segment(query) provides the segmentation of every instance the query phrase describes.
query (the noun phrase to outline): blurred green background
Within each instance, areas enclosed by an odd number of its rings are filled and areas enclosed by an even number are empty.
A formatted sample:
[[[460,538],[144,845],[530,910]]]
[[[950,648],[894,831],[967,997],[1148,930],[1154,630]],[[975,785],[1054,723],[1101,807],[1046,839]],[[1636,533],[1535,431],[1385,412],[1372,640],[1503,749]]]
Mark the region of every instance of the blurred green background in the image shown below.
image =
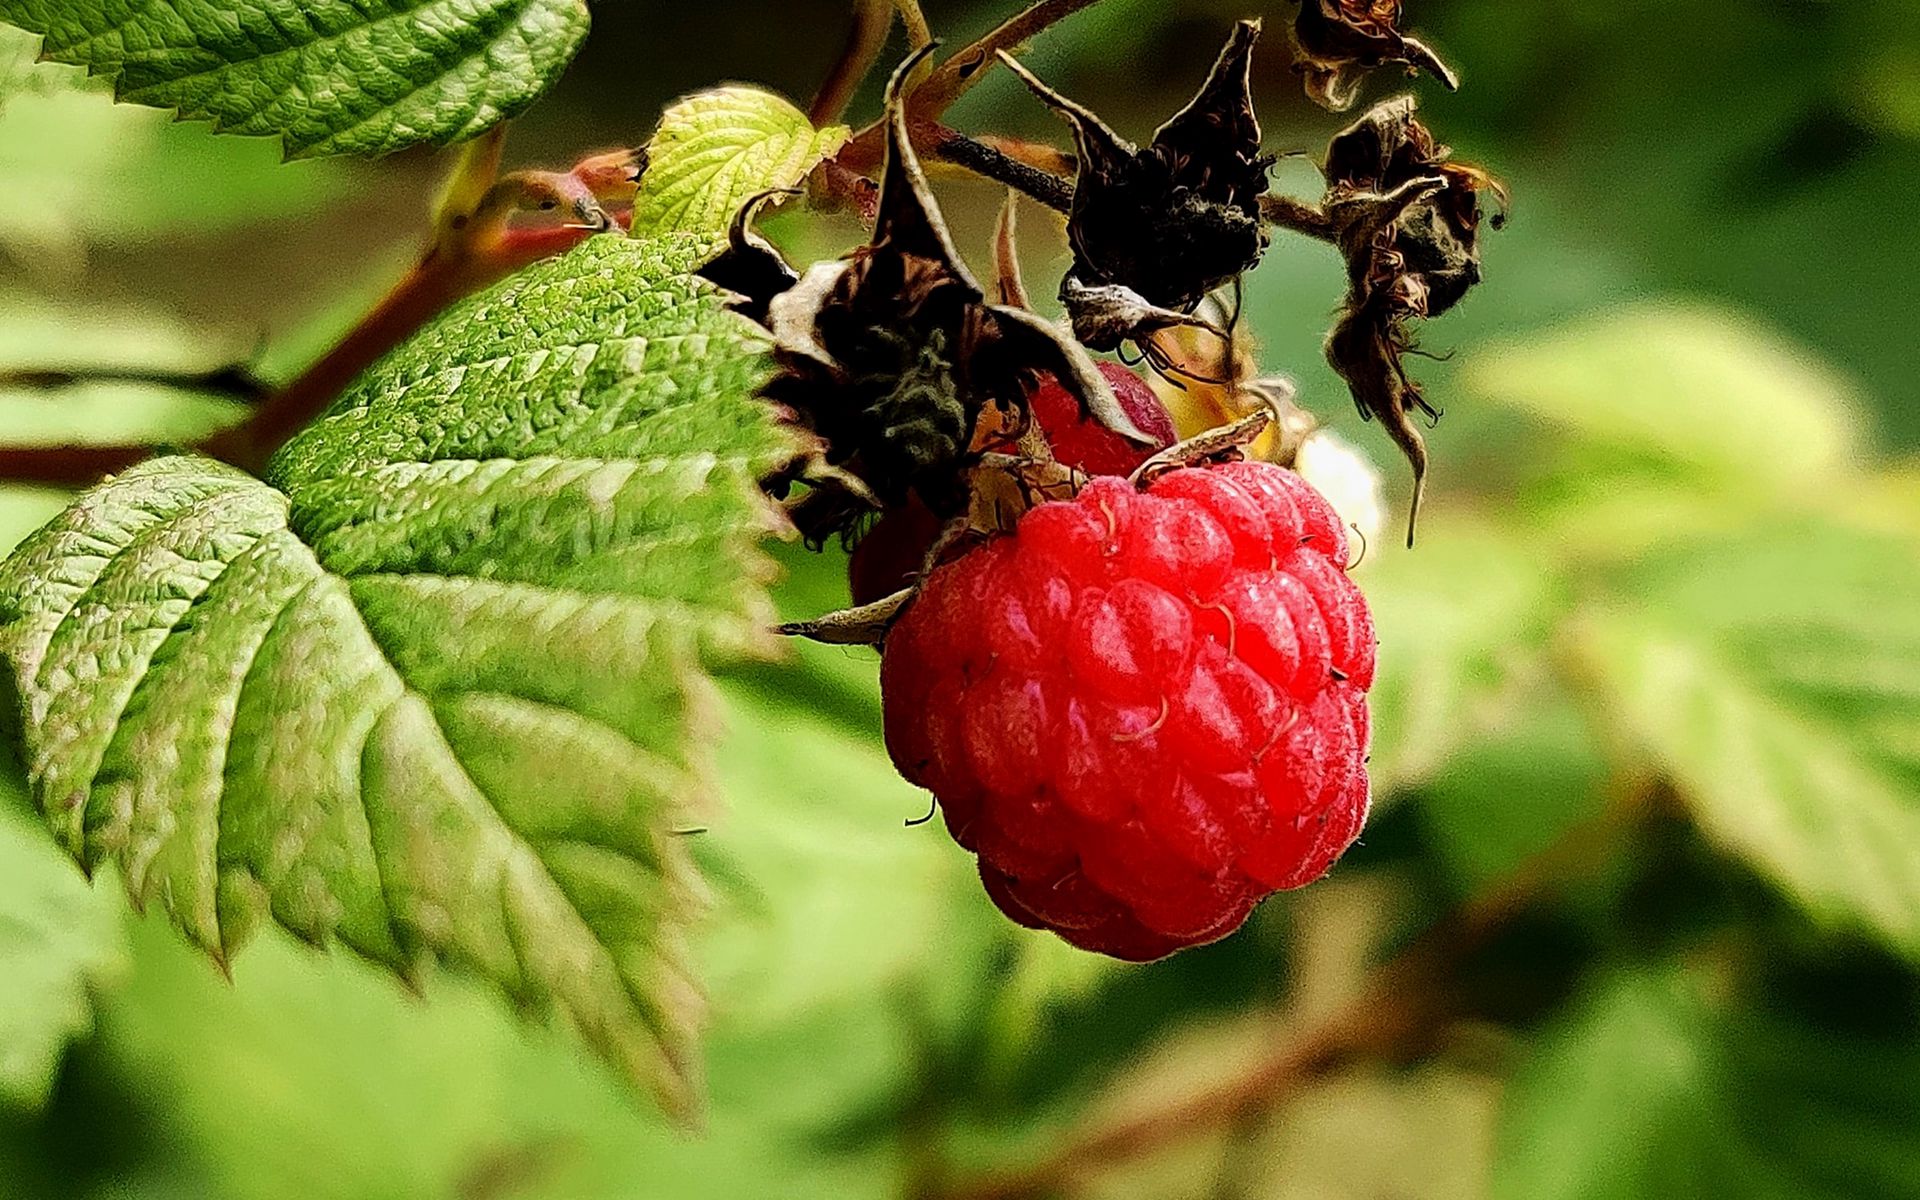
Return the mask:
[[[110,880],[92,891],[34,828],[15,781],[0,796],[0,1197],[415,1198],[988,1197],[979,1179],[1091,1145],[1047,1186],[1075,1198],[1920,1197],[1920,350],[1910,298],[1920,271],[1920,39],[1912,0],[1410,0],[1411,22],[1463,72],[1457,96],[1415,83],[1435,132],[1513,186],[1513,221],[1487,245],[1487,285],[1423,339],[1446,360],[1417,364],[1445,418],[1419,551],[1378,544],[1355,576],[1375,601],[1382,636],[1373,825],[1329,881],[1268,903],[1240,936],[1150,967],[1115,966],[1013,928],[990,908],[961,853],[885,761],[871,655],[818,649],[722,680],[726,812],[699,844],[716,896],[702,951],[713,1002],[710,1131],[677,1135],[556,1032],[528,1029],[479,988],[441,976],[417,998],[368,966],[263,935],[224,979],[157,920],[130,916]],[[283,379],[330,343],[415,255],[444,160],[279,163],[277,149],[112,104],[0,33],[0,366],[212,366],[241,359]],[[546,164],[645,138],[662,103],[720,78],[759,81],[804,100],[840,43],[845,6],[821,0],[685,5],[610,0],[561,90],[516,126],[509,157]],[[1030,59],[1047,78],[1141,136],[1182,101],[1249,0],[1109,0],[1048,35]],[[1401,468],[1322,364],[1318,348],[1344,280],[1325,248],[1281,240],[1248,287],[1264,367],[1297,376],[1307,405],[1370,452],[1397,489]],[[104,384],[49,392],[0,389],[6,443],[197,435],[234,417],[226,401]],[[1280,31],[1292,6],[1269,0],[1257,81],[1270,148],[1317,152],[1340,121],[1302,102]],[[992,78],[954,114],[958,126],[1059,140],[1061,129],[1007,78]],[[844,564],[788,552],[782,603],[796,613],[837,606]],[[983,252],[995,189],[958,180],[941,184],[963,246]],[[9,545],[65,503],[59,493],[0,487],[0,544]],[[1005,15],[1007,0],[928,2],[936,29],[957,40]],[[1066,264],[1056,232],[1029,223],[1035,272]],[[1329,1027],[1348,1031],[1342,1054],[1289,1059]],[[1311,193],[1312,169],[1295,160],[1277,172],[1283,189]]]

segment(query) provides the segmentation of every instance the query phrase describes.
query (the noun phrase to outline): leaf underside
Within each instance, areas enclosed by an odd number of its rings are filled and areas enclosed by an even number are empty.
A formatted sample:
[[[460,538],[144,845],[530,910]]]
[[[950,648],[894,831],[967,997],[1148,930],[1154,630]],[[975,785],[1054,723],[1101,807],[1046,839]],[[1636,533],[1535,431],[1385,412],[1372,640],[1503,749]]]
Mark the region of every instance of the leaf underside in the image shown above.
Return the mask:
[[[444,144],[474,136],[525,109],[557,78],[579,47],[590,24],[585,0],[0,0],[0,19],[44,35],[43,57],[112,77],[120,100],[177,110],[183,118],[208,120],[227,133],[283,136],[289,155],[382,154],[418,143]]]
[[[745,649],[761,635],[758,540],[769,517],[754,483],[785,445],[756,393],[770,370],[763,343],[690,271],[707,253],[699,239],[604,237],[458,306],[377,367],[271,462],[264,482],[197,456],[155,459],[97,488],[20,547],[0,572],[0,652],[17,689],[32,795],[58,838],[87,866],[116,862],[136,903],[161,905],[189,938],[223,960],[263,915],[317,944],[337,941],[410,977],[432,958],[476,972],[533,1011],[559,1010],[595,1049],[684,1115],[694,1106],[693,1036],[701,1005],[682,937],[700,892],[684,843],[704,777],[697,745],[705,654]]]

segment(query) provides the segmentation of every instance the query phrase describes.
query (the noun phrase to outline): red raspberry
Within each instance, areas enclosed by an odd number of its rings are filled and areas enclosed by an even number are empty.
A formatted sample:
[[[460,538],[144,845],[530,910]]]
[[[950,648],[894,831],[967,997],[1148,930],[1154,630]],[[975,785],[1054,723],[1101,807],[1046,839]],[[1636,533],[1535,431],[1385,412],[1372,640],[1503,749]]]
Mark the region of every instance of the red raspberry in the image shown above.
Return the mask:
[[[1157,451],[1172,445],[1177,438],[1172,419],[1152,389],[1139,375],[1118,364],[1103,361],[1097,367],[1112,387],[1122,408],[1141,430],[1155,440],[1154,448],[1139,448],[1100,424],[1083,419],[1077,400],[1051,375],[1044,375],[1028,396],[1033,416],[1047,436],[1057,461],[1091,475],[1129,475]],[[924,567],[926,556],[938,535],[942,524],[917,497],[910,497],[907,504],[883,517],[854,549],[848,565],[852,602],[858,606],[874,602],[912,585]]]
[[[1084,418],[1077,400],[1051,375],[1042,376],[1027,398],[1034,418],[1044,431],[1057,461],[1091,475],[1128,476],[1156,451],[1172,445],[1177,438],[1172,418],[1149,384],[1138,375],[1117,363],[1101,362],[1097,367],[1111,386],[1120,405],[1139,429],[1157,442],[1153,448],[1138,447],[1102,425]]]
[[[847,562],[851,599],[856,606],[873,603],[914,585],[925,565],[925,560],[942,529],[942,521],[916,496],[910,496],[906,504],[885,514],[854,547]]]
[[[1295,473],[1251,462],[1169,473],[1142,494],[1120,479],[1097,478],[1073,500],[1036,507],[1008,535],[937,569],[888,636],[881,665],[887,745],[903,776],[936,794],[954,839],[975,854],[988,895],[1013,920],[1120,959],[1148,960],[1228,935],[1266,895],[1319,879],[1357,837],[1368,810],[1366,694],[1376,670],[1373,626],[1365,601],[1346,575],[1348,542],[1332,508]]]

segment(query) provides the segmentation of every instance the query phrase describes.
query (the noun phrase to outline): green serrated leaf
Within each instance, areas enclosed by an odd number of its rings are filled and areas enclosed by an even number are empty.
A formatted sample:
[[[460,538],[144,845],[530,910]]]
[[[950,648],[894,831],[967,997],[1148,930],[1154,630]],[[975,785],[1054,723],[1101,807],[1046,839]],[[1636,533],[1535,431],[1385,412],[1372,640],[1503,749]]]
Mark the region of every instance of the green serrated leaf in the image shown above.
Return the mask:
[[[1579,667],[1628,736],[1678,784],[1707,835],[1773,877],[1817,916],[1866,929],[1910,956],[1920,952],[1920,722],[1920,557],[1911,541],[1816,526],[1668,553],[1618,578],[1614,600],[1597,605],[1576,620],[1570,641]]]
[[[283,136],[289,155],[382,154],[418,143],[444,144],[476,135],[525,109],[559,76],[586,35],[590,16],[582,0],[0,0],[0,19],[44,35],[43,57],[114,78],[117,96],[124,101],[175,109],[185,118],[211,120],[222,132]]]
[[[1723,1006],[1703,992],[1702,982],[1672,970],[1607,976],[1571,1012],[1550,1026],[1508,1089],[1489,1189],[1494,1200],[1635,1200],[1655,1196],[1684,1196],[1715,1200],[1892,1199],[1911,1196],[1920,1184],[1920,1158],[1910,1131],[1920,1105],[1920,1058],[1910,1043],[1829,1036]]]
[[[42,1104],[49,1094],[62,1050],[69,1039],[91,1030],[93,1019],[91,991],[119,973],[123,966],[124,947],[119,914],[98,895],[91,894],[80,874],[60,857],[16,810],[11,796],[0,796],[0,981],[0,1106]],[[12,792],[12,779],[3,786]]]
[[[798,186],[819,163],[838,150],[850,133],[844,126],[815,130],[803,112],[778,95],[753,87],[729,86],[694,94],[667,109],[649,146],[649,163],[637,198],[633,222],[635,232],[715,232],[724,230],[743,203],[757,193]]]
[[[681,834],[705,776],[696,735],[701,649],[739,650],[762,636],[757,536],[768,527],[756,480],[785,444],[756,394],[771,370],[764,343],[692,272],[699,240],[602,238],[460,304],[372,370],[270,463],[266,483],[195,456],[154,460],[95,489],[19,548],[0,571],[0,650],[19,688],[32,793],[55,833],[84,863],[117,862],[137,903],[159,902],[192,941],[224,958],[262,915],[319,944],[336,940],[407,975],[433,957],[476,972],[531,1009],[559,1009],[597,1050],[682,1112],[692,1106],[692,1033],[699,1007],[682,938],[698,889]]]

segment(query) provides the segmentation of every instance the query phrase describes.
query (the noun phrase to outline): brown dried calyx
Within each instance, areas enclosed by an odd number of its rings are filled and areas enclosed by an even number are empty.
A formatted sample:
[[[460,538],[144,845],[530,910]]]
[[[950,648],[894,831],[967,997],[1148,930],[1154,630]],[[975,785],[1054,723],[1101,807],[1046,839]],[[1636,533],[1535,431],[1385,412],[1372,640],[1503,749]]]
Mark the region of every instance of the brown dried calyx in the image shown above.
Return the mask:
[[[990,302],[956,252],[909,139],[903,91],[912,69],[933,47],[926,47],[895,71],[887,92],[887,156],[872,239],[847,257],[795,272],[751,227],[757,201],[737,216],[728,249],[701,273],[739,296],[735,307],[770,330],[781,371],[766,392],[820,439],[822,462],[802,463],[771,485],[780,495],[801,479],[810,489],[788,507],[796,525],[812,545],[852,532],[868,513],[905,503],[913,493],[944,518],[967,510],[975,428],[990,407],[1025,421],[1026,382],[1044,371],[1063,381],[1090,418],[1145,446],[1151,441],[1132,424],[1086,351],[1032,312]]]
[[[1145,150],[1119,136],[1091,111],[1055,92],[1008,55],[1000,57],[1046,103],[1073,126],[1079,162],[1067,229],[1076,258],[1060,293],[1078,338],[1096,350],[1110,350],[1129,340],[1140,341],[1162,328],[1200,324],[1190,313],[1202,298],[1258,264],[1270,239],[1259,212],[1274,157],[1262,153],[1262,136],[1251,96],[1251,53],[1262,27],[1256,20],[1239,23],[1195,100],[1160,128]]]
[[[1426,445],[1413,415],[1416,411],[1435,421],[1440,416],[1406,372],[1403,357],[1418,350],[1407,321],[1439,316],[1454,307],[1481,279],[1480,235],[1482,194],[1491,193],[1504,209],[1506,190],[1485,171],[1451,161],[1451,153],[1417,120],[1415,100],[1403,96],[1378,105],[1331,141],[1324,170],[1328,189],[1317,210],[1280,197],[1267,204],[1268,215],[1278,223],[1324,238],[1339,247],[1348,265],[1349,292],[1340,317],[1327,342],[1328,360],[1347,382],[1363,417],[1377,419],[1413,465],[1415,488],[1409,522],[1409,545],[1417,522],[1428,464]]]
[[[1294,70],[1302,75],[1309,98],[1331,111],[1344,111],[1353,106],[1366,74],[1386,64],[1405,64],[1411,74],[1424,68],[1450,90],[1458,90],[1458,78],[1426,44],[1401,32],[1402,0],[1297,0],[1302,7],[1293,29],[1297,55]]]

